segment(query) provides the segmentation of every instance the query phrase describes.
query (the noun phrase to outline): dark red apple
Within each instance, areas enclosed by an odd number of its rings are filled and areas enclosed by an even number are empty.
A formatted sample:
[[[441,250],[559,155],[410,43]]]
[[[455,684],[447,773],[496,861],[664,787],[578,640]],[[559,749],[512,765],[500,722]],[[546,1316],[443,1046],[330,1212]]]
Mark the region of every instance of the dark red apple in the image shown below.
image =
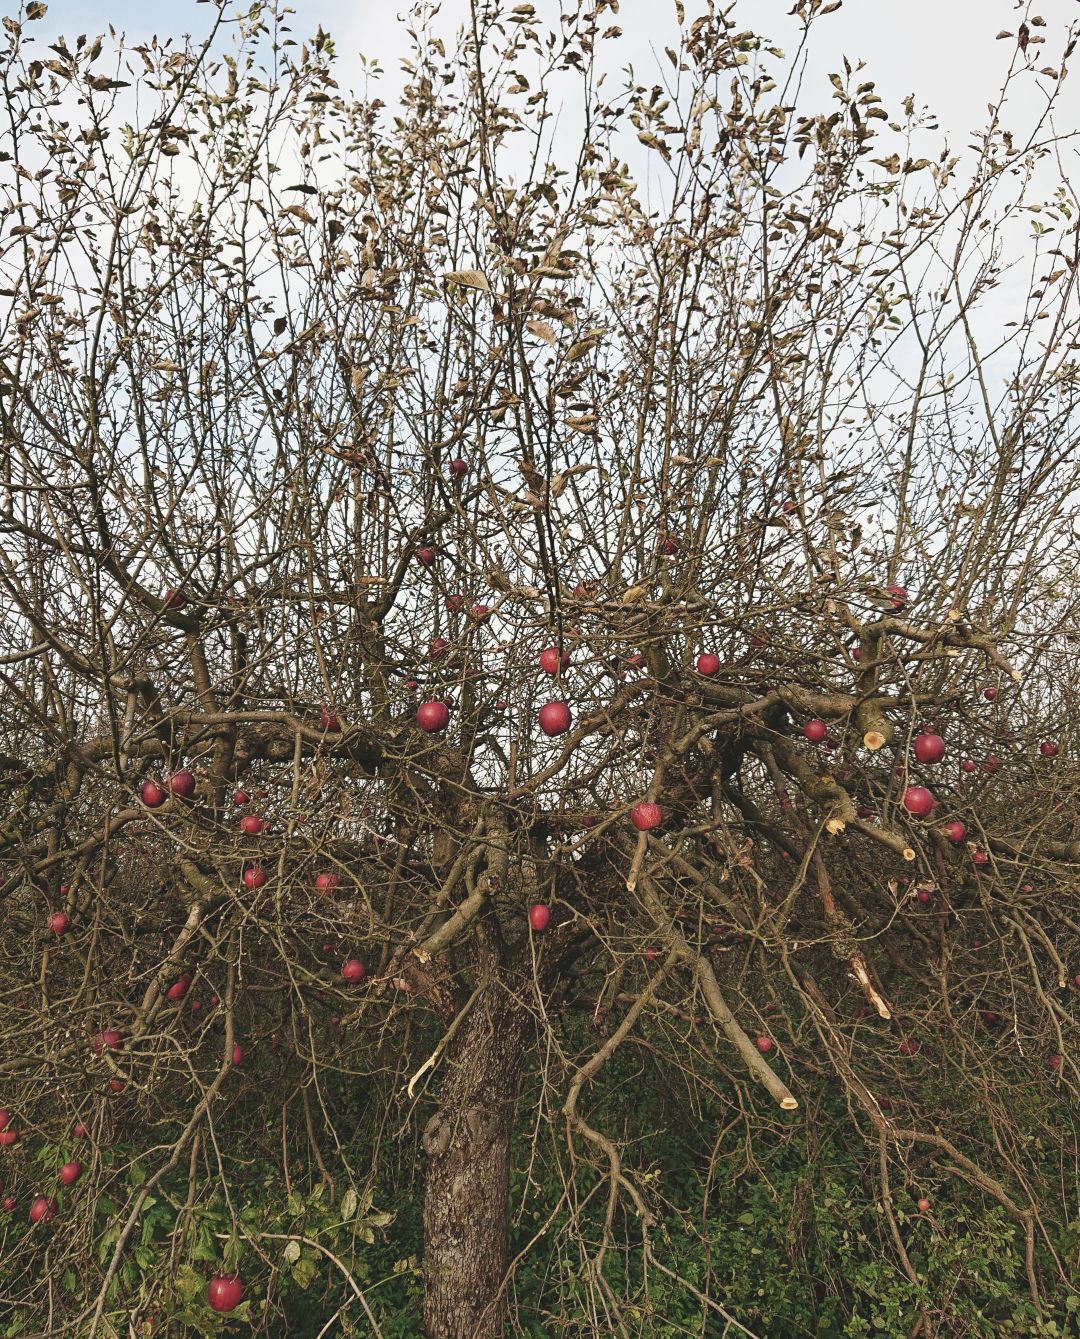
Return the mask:
[[[340,722],[336,714],[332,713],[328,708],[324,707],[321,711],[320,716],[320,727],[324,732],[331,733],[339,733],[341,730]]]
[[[1001,759],[996,755],[991,754],[987,756],[982,765],[984,771],[991,774],[995,773],[1001,768]]]
[[[995,700],[998,691],[995,687],[991,686],[984,689],[983,695],[986,700],[991,701]]]
[[[944,825],[942,830],[945,836],[952,842],[957,844],[961,843],[965,840],[967,832],[965,824],[958,820],[952,820]]]
[[[232,1065],[239,1066],[244,1060],[246,1053],[244,1049],[239,1043],[235,1043],[232,1050]]]
[[[921,904],[926,905],[932,902],[932,893],[929,889],[921,888],[917,891],[916,898]]]
[[[233,800],[236,805],[241,806],[245,805],[250,802],[250,797],[249,793],[242,789],[237,789],[234,794]]]
[[[852,648],[850,652],[852,659],[856,662],[861,662],[861,648],[856,646],[857,647]]]
[[[1061,1056],[1058,1054],[1052,1054],[1048,1059],[1048,1066],[1053,1071],[1057,1071],[1061,1065]]]
[[[924,764],[932,764],[940,762],[944,758],[946,751],[945,740],[938,733],[928,732],[917,735],[914,740],[913,749],[917,760]]]
[[[182,590],[169,588],[164,592],[163,602],[166,609],[174,610],[183,607],[187,601],[187,596]]]
[[[152,780],[146,779],[139,785],[139,795],[142,802],[147,808],[157,808],[164,804],[168,798],[166,790]]]
[[[41,1222],[49,1222],[56,1213],[57,1205],[56,1200],[50,1197],[38,1196],[33,1200],[29,1213],[29,1221],[34,1224]]]
[[[429,645],[428,653],[430,659],[435,660],[443,659],[446,655],[449,648],[449,644],[447,640],[440,637],[432,640]]]
[[[698,673],[705,677],[715,676],[719,671],[721,664],[719,657],[713,653],[706,652],[699,655],[696,661],[696,668]]]
[[[73,1136],[77,1139],[81,1139],[86,1137],[88,1132],[86,1126],[81,1122],[77,1122],[73,1129]]]
[[[417,557],[420,564],[426,567],[431,567],[436,561],[437,555],[435,549],[428,547],[421,547],[417,552]]]
[[[58,1174],[60,1182],[65,1186],[69,1186],[73,1184],[81,1177],[83,1170],[82,1164],[75,1159],[64,1164],[60,1169]]]
[[[474,621],[479,623],[484,622],[490,617],[491,611],[490,607],[482,604],[476,604],[471,607],[469,616]]]
[[[910,1038],[903,1038],[900,1042],[898,1048],[901,1054],[908,1055],[916,1055],[921,1049],[921,1044],[918,1040]]]
[[[360,959],[351,958],[345,962],[342,968],[342,975],[345,980],[354,983],[360,982],[366,976],[366,969],[364,964]]]
[[[167,781],[167,787],[172,795],[185,799],[189,799],[194,795],[196,787],[196,779],[193,773],[187,769],[181,769],[170,776]]]
[[[444,608],[449,612],[460,612],[464,607],[464,597],[460,594],[451,594],[445,597],[444,604]]]
[[[1056,741],[1048,740],[1040,742],[1039,751],[1042,756],[1049,758],[1056,757],[1059,752],[1059,746]]]
[[[189,990],[192,980],[191,974],[184,972],[177,979],[168,989],[166,993],[167,999],[172,1002],[183,1000]]]
[[[972,773],[976,771],[976,763],[971,759],[964,759],[961,764],[961,770],[966,773]]]
[[[326,895],[333,893],[339,886],[341,878],[335,873],[329,872],[325,872],[320,874],[316,877],[315,884],[316,891]]]
[[[803,729],[803,733],[806,739],[812,742],[818,743],[822,742],[827,738],[828,728],[825,722],[817,718],[813,718],[805,723]]]
[[[680,544],[679,540],[675,535],[667,534],[661,539],[661,550],[664,555],[671,556],[679,552]]]
[[[528,917],[531,928],[537,932],[543,931],[548,925],[550,921],[550,908],[541,902],[529,906]]]
[[[59,936],[67,932],[71,923],[70,918],[66,912],[62,911],[54,911],[48,916],[47,923],[49,929]]]
[[[918,817],[925,817],[931,813],[935,805],[935,798],[930,790],[921,786],[909,786],[904,793],[903,800],[904,806],[911,815]]]
[[[774,1041],[769,1037],[764,1035],[756,1037],[755,1044],[760,1053],[764,1055],[771,1053],[775,1046]]]
[[[552,701],[541,707],[538,714],[538,718],[541,730],[549,737],[556,736],[565,732],[570,728],[572,718],[570,710],[566,703],[561,701]]]
[[[212,1310],[223,1313],[234,1311],[244,1297],[244,1287],[238,1273],[230,1274],[214,1274],[209,1281],[207,1291],[207,1301]]]
[[[2,1206],[5,1212],[9,1212],[13,1211],[17,1204],[15,1197],[8,1195],[10,1196],[5,1196],[2,1202]]]
[[[632,808],[630,812],[631,821],[637,830],[644,832],[650,831],[658,827],[664,818],[660,805],[647,801],[641,801]]]
[[[116,1029],[105,1029],[95,1033],[92,1038],[92,1048],[95,1055],[100,1056],[106,1051],[122,1050],[124,1041],[124,1034]]]
[[[456,480],[462,479],[468,472],[468,465],[466,461],[460,457],[452,460],[449,465],[449,471],[452,477]]]
[[[266,821],[255,815],[248,814],[243,816],[240,820],[239,825],[240,831],[246,835],[253,836],[260,835],[267,825]]]
[[[422,703],[418,708],[416,714],[416,722],[425,732],[432,733],[445,729],[449,722],[449,710],[444,702],[435,700]]]
[[[891,584],[886,587],[886,591],[891,600],[891,608],[895,613],[903,609],[909,601],[909,594],[906,588],[897,584]]]
[[[247,889],[254,890],[263,887],[268,879],[265,871],[258,863],[245,867],[242,876],[242,880]]]
[[[550,675],[555,676],[569,667],[571,659],[569,651],[564,650],[561,655],[557,647],[548,647],[540,653],[539,662],[540,668]]]

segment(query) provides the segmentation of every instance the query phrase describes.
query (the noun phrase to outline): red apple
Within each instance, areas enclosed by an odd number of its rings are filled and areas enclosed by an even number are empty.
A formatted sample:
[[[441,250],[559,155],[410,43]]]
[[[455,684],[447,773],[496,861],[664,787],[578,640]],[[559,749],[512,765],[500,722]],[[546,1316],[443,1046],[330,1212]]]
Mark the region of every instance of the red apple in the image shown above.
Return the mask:
[[[115,1029],[105,1029],[95,1033],[92,1038],[92,1048],[95,1055],[100,1056],[106,1051],[118,1050],[123,1048],[124,1034]]]
[[[987,756],[982,765],[984,771],[991,774],[996,773],[1001,767],[1001,759],[996,755],[991,754]]]
[[[964,823],[958,820],[952,820],[944,825],[942,830],[945,836],[952,842],[957,844],[961,843],[965,840],[967,831]]]
[[[490,617],[491,611],[490,607],[482,604],[476,604],[471,607],[470,612],[470,618],[476,622],[484,622]]]
[[[984,1010],[981,1014],[982,1019],[987,1026],[995,1026],[1000,1020],[1000,1016],[996,1011],[990,1010]]]
[[[59,936],[64,934],[70,927],[70,918],[66,912],[62,911],[54,911],[48,916],[47,923],[49,929]]]
[[[174,590],[170,588],[164,592],[163,602],[166,609],[170,609],[174,610],[183,607],[187,601],[187,596],[181,589]]]
[[[900,1042],[898,1048],[901,1054],[908,1055],[916,1055],[921,1049],[921,1044],[918,1040],[910,1038],[903,1038]]]
[[[239,1305],[244,1295],[244,1287],[239,1275],[234,1273],[231,1274],[214,1274],[209,1281],[207,1291],[208,1305],[217,1312],[231,1312]]]
[[[680,544],[679,540],[675,535],[667,534],[661,539],[661,550],[664,555],[671,556],[679,552]]]
[[[8,1128],[13,1118],[13,1114],[10,1110],[4,1109],[0,1111],[0,1133]]]
[[[246,835],[253,836],[259,835],[267,825],[266,821],[255,815],[248,814],[243,816],[240,820],[239,825],[240,831]]]
[[[425,567],[431,567],[436,561],[436,551],[430,547],[421,547],[417,552],[418,561]]]
[[[812,742],[819,743],[823,741],[827,738],[828,728],[825,722],[817,718],[813,718],[805,723],[803,729],[803,733],[806,739]]]
[[[917,760],[924,764],[931,764],[940,762],[945,757],[946,747],[944,739],[938,733],[928,732],[917,735],[914,740],[913,749]]]
[[[19,1131],[14,1128],[0,1130],[0,1147],[9,1147],[18,1142],[21,1136]]]
[[[257,863],[246,867],[242,874],[242,880],[247,889],[254,890],[263,887],[268,879],[265,870]]]
[[[771,1053],[775,1046],[774,1040],[767,1036],[758,1036],[755,1041],[755,1044],[760,1053],[764,1055]]]
[[[903,800],[904,806],[911,815],[918,817],[926,817],[933,809],[935,805],[935,799],[931,791],[921,786],[909,786],[904,793]]]
[[[50,1197],[38,1196],[33,1200],[29,1213],[29,1221],[34,1224],[41,1222],[49,1222],[55,1214],[57,1207],[56,1200]]]
[[[449,612],[460,612],[464,607],[464,597],[460,594],[451,594],[445,597],[444,604],[444,608]]]
[[[924,1197],[917,1200],[917,1208],[921,1213],[925,1213],[929,1211],[931,1206],[930,1200]]]
[[[358,959],[353,958],[346,961],[342,968],[342,975],[345,980],[354,983],[360,982],[366,976],[366,969],[364,963]]]
[[[531,928],[537,932],[543,931],[548,925],[550,921],[550,910],[548,906],[542,903],[536,903],[529,906],[528,917]]]
[[[340,883],[340,877],[335,873],[329,872],[325,872],[320,874],[316,877],[315,884],[316,891],[326,895],[333,893],[338,887]]]
[[[906,588],[897,584],[891,584],[886,587],[886,591],[891,599],[891,607],[894,612],[898,612],[905,607],[909,599],[909,594]]]
[[[449,710],[444,702],[435,700],[422,703],[418,708],[416,714],[416,722],[425,732],[432,733],[445,729],[449,722]]]
[[[561,655],[557,647],[548,647],[540,653],[539,662],[540,668],[550,675],[555,676],[569,667],[571,660],[569,651],[564,650]]]
[[[856,646],[857,647],[852,648],[850,652],[852,659],[856,662],[861,662],[861,648]]]
[[[183,1000],[187,993],[192,981],[191,975],[185,972],[180,975],[167,990],[166,996],[169,1001],[178,1001]]]
[[[984,866],[988,864],[990,858],[986,851],[980,848],[975,850],[972,854],[972,862],[978,866]]]
[[[168,794],[162,787],[152,780],[146,779],[139,785],[139,795],[142,802],[147,808],[157,808],[164,804],[168,798]]]
[[[81,1163],[76,1160],[66,1163],[61,1167],[58,1175],[61,1183],[67,1186],[74,1184],[80,1177],[83,1171],[83,1167]]]
[[[655,946],[650,946],[645,949],[643,957],[646,962],[652,962],[656,960],[659,955],[659,951]]]
[[[973,773],[976,769],[976,763],[971,759],[964,759],[961,764],[961,770],[966,773]]]
[[[187,769],[182,769],[169,776],[167,783],[168,789],[173,795],[183,799],[189,799],[194,795],[196,787],[196,779],[193,773]]]
[[[990,686],[985,689],[983,693],[984,698],[989,701],[993,701],[997,695],[997,691],[996,687]]]
[[[428,655],[430,659],[435,660],[443,659],[446,655],[449,648],[449,644],[447,640],[440,637],[432,640],[429,645]]]
[[[460,480],[468,473],[468,465],[466,461],[460,457],[452,460],[449,465],[449,472],[455,480]]]
[[[917,892],[916,897],[919,902],[924,905],[931,903],[932,899],[932,893],[929,889],[921,888]]]
[[[663,813],[660,805],[647,801],[641,801],[630,810],[631,821],[637,830],[644,832],[651,831],[659,826],[663,819]]]
[[[2,1202],[2,1206],[5,1212],[12,1212],[16,1206],[17,1202],[14,1196],[5,1196]]]
[[[239,1066],[244,1060],[246,1053],[244,1049],[239,1043],[235,1043],[232,1050],[232,1062],[233,1066]]]
[[[1057,1071],[1061,1065],[1061,1056],[1058,1054],[1052,1054],[1048,1059],[1048,1066],[1053,1071]]]
[[[538,714],[539,723],[542,730],[549,737],[555,736],[565,732],[570,728],[572,718],[570,710],[566,703],[561,701],[552,701],[541,707]]]
[[[238,806],[243,806],[249,803],[250,799],[250,795],[244,789],[237,789],[234,794],[233,801]]]
[[[1040,742],[1039,751],[1042,756],[1050,758],[1058,756],[1059,750],[1059,746],[1056,741],[1048,740]]]
[[[719,671],[721,664],[719,657],[713,653],[705,653],[698,655],[696,662],[696,668],[698,673],[705,677],[715,676]]]
[[[86,1126],[81,1122],[77,1122],[73,1129],[73,1136],[77,1139],[81,1139],[86,1137],[88,1132]]]
[[[327,708],[325,707],[321,710],[320,717],[320,727],[324,732],[331,733],[338,733],[342,730],[338,717]]]

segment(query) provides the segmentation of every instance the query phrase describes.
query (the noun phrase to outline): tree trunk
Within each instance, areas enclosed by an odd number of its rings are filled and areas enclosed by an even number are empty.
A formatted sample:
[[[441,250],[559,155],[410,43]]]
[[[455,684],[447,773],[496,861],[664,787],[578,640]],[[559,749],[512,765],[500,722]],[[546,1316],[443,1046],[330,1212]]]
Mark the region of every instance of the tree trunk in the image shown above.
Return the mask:
[[[505,1328],[506,1296],[501,1289],[508,1262],[508,1201],[511,1131],[523,1057],[528,1014],[505,984],[495,981],[483,988],[448,1046],[439,1109],[425,1128],[423,1143],[429,1158],[424,1205],[424,1332],[428,1339],[501,1339]]]

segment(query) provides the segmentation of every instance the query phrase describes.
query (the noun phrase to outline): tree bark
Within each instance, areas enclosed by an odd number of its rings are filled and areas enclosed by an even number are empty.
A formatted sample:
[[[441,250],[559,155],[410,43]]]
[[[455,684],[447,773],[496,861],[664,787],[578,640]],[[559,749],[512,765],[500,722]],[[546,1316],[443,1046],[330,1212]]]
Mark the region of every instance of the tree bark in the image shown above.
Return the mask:
[[[447,1047],[439,1109],[426,1126],[422,1143],[429,1159],[424,1202],[424,1332],[428,1339],[500,1339],[504,1335],[507,1304],[502,1286],[508,1263],[508,1202],[511,1130],[522,1067],[528,1015],[515,994],[496,978],[484,987]]]

